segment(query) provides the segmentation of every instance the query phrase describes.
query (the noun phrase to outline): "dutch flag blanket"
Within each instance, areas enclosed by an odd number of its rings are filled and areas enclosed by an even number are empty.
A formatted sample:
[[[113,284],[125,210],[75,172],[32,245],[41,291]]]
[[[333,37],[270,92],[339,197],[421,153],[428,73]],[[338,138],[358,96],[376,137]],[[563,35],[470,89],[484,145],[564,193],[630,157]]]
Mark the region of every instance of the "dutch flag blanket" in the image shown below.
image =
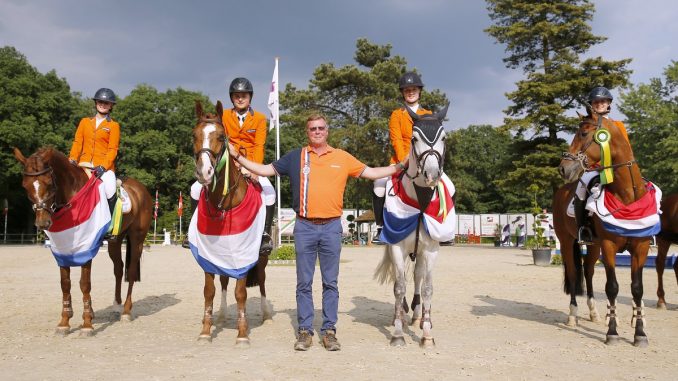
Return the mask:
[[[227,211],[219,211],[212,207],[206,199],[205,188],[201,193],[196,211],[192,216],[188,232],[188,236],[191,252],[198,263],[205,272],[232,277],[238,279],[245,277],[247,273],[258,261],[261,239],[264,228],[266,210],[264,200],[264,196],[260,187],[249,183],[248,188],[242,202],[236,207]]]
[[[606,191],[604,187],[601,191],[597,186],[592,189],[592,195],[587,199],[586,209],[598,215],[602,222],[605,229],[610,232],[625,237],[647,237],[658,234],[661,229],[659,213],[661,213],[660,204],[662,193],[660,189],[648,181],[646,194],[638,200],[628,205],[624,204],[611,193]]]
[[[387,192],[384,207],[384,224],[380,237],[381,241],[391,244],[398,243],[410,235],[417,227],[420,210],[418,202],[407,195],[401,181],[394,176],[388,179],[386,188]],[[441,242],[452,240],[455,236],[456,226],[456,215],[452,197],[455,192],[455,187],[447,175],[443,174],[440,185],[433,194],[433,198],[423,214],[422,224],[429,236],[436,241]]]
[[[94,258],[102,244],[103,238],[109,227],[111,217],[102,181],[93,176],[79,192],[70,200],[68,204],[52,215],[52,225],[45,232],[51,242],[50,248],[59,266],[65,267],[82,266]]]

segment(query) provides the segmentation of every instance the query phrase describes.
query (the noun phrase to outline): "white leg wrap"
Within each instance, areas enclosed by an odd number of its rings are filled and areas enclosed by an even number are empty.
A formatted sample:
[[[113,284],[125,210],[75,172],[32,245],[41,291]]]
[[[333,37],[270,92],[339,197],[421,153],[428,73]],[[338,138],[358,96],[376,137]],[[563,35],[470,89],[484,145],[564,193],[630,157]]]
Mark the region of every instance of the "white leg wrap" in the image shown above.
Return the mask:
[[[640,306],[636,306],[635,301],[631,302],[633,303],[633,312],[632,316],[631,327],[635,328],[636,326],[637,319],[639,318],[641,319],[643,324],[643,328],[647,327],[644,310],[644,303],[641,299],[641,304]]]

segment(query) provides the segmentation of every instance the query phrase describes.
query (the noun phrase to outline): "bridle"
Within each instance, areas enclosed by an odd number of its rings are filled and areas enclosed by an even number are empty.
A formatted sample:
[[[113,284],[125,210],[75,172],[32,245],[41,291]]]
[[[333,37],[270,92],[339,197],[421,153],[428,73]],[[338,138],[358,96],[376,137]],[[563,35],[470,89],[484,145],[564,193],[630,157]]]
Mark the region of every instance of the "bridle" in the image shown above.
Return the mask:
[[[596,128],[591,138],[575,155],[568,152],[563,152],[562,157],[563,160],[569,160],[578,163],[583,170],[582,173],[591,171],[600,172],[609,169],[615,170],[620,167],[627,167],[631,172],[631,168],[636,162],[635,158],[631,160],[621,163],[613,164],[605,166],[598,166],[594,167],[590,165],[588,156],[586,153],[589,148],[594,142],[600,146],[601,145],[594,137],[596,133],[602,128],[602,124],[603,114],[598,114],[599,116],[597,122]],[[633,182],[633,176],[631,176],[633,191],[634,189],[634,198],[636,198],[636,186]]]
[[[25,176],[39,176],[49,172],[52,182],[53,186],[49,188],[54,188],[53,192],[48,193],[48,197],[41,201],[37,203],[33,203],[32,206],[33,211],[36,212],[39,210],[43,210],[47,212],[50,216],[54,214],[59,208],[64,206],[56,204],[56,196],[57,192],[56,187],[56,182],[53,169],[49,166],[39,171],[35,172],[26,172],[24,171],[21,173]],[[51,200],[49,199],[53,199],[52,205],[47,205],[46,200]]]
[[[438,164],[438,172],[436,177],[439,178],[443,175],[443,161],[445,148],[443,144],[442,152],[439,152],[433,147],[444,134],[444,129],[442,125],[438,127],[433,139],[429,139],[425,133],[417,126],[413,126],[413,137],[411,141],[412,152],[414,156],[417,166],[417,171],[416,175],[412,176],[405,170],[405,174],[412,180],[422,175],[424,164],[429,156],[433,156]],[[415,142],[414,133],[416,130],[424,142],[429,148],[420,153],[417,152]]]
[[[233,189],[237,187],[243,175],[238,170],[239,175],[233,185],[234,186],[229,186],[229,167],[229,154],[227,148],[227,140],[225,135],[220,135],[217,140],[221,143],[221,148],[218,153],[209,148],[202,148],[195,153],[194,157],[196,164],[201,154],[205,153],[207,154],[214,169],[214,174],[212,177],[212,192],[216,187],[218,174],[225,166],[224,177],[224,189],[222,193],[222,196],[217,206],[217,209],[221,210],[228,194],[231,193],[231,198],[233,192],[229,192]],[[224,129],[222,122],[217,118],[212,119],[205,119],[201,120],[201,123],[214,123],[219,125]],[[205,185],[209,189],[209,185]]]

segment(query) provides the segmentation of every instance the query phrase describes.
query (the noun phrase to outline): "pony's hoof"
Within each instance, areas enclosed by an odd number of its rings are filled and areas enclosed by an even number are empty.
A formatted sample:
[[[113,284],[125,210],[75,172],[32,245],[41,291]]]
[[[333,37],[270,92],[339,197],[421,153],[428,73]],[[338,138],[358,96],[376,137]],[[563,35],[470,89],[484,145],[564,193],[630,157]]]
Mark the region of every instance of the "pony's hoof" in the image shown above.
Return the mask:
[[[198,337],[198,341],[201,342],[211,343],[212,341],[212,336],[208,334],[202,334]]]
[[[390,345],[396,347],[401,347],[406,345],[406,343],[404,339],[405,338],[401,336],[397,337],[393,336],[390,341]]]
[[[420,341],[420,347],[423,348],[431,348],[435,347],[435,343],[434,338],[430,337],[431,338],[422,337]]]
[[[82,337],[89,337],[93,336],[93,329],[91,328],[82,328],[79,333],[79,336]]]
[[[238,348],[243,348],[243,349],[251,347],[250,346],[250,342],[249,338],[238,338],[237,337],[235,346]]]
[[[590,315],[590,321],[594,323],[598,323],[602,322],[602,317],[601,319],[600,315],[592,315],[594,314]]]
[[[606,337],[605,344],[610,345],[614,345],[620,342],[620,337],[617,335],[607,335]]]
[[[132,322],[133,319],[132,318],[131,314],[122,314],[120,318],[120,321],[124,323]]]
[[[633,345],[636,347],[643,348],[647,347],[649,344],[647,336],[640,336],[636,335],[635,337],[634,335],[634,341]]]
[[[410,325],[413,326],[417,326],[421,324],[421,318],[414,318],[414,316],[411,320]]]
[[[658,302],[656,306],[657,309],[662,310],[666,310],[667,308],[665,303],[663,302]]]
[[[56,336],[59,336],[64,337],[69,333],[70,327],[57,327],[54,332]]]
[[[273,319],[270,317],[268,317],[263,319],[263,324],[264,324],[268,325],[273,324]]]
[[[577,325],[577,317],[575,316],[568,316],[568,319],[566,325],[569,327],[576,327]]]

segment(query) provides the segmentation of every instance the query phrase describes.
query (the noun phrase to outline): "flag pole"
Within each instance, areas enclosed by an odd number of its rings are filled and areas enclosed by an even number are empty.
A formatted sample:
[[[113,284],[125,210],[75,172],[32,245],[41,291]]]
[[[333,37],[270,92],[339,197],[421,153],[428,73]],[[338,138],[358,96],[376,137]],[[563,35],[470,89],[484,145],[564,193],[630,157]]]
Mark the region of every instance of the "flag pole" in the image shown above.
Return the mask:
[[[276,175],[277,206],[277,243],[279,248],[281,245],[281,231],[280,227],[281,221],[281,200],[280,177]],[[276,102],[276,116],[275,120],[276,126],[276,160],[280,160],[280,134],[279,111],[279,94],[278,95],[278,102]],[[279,93],[278,71],[279,57],[275,57],[275,61],[276,87],[275,91]]]

